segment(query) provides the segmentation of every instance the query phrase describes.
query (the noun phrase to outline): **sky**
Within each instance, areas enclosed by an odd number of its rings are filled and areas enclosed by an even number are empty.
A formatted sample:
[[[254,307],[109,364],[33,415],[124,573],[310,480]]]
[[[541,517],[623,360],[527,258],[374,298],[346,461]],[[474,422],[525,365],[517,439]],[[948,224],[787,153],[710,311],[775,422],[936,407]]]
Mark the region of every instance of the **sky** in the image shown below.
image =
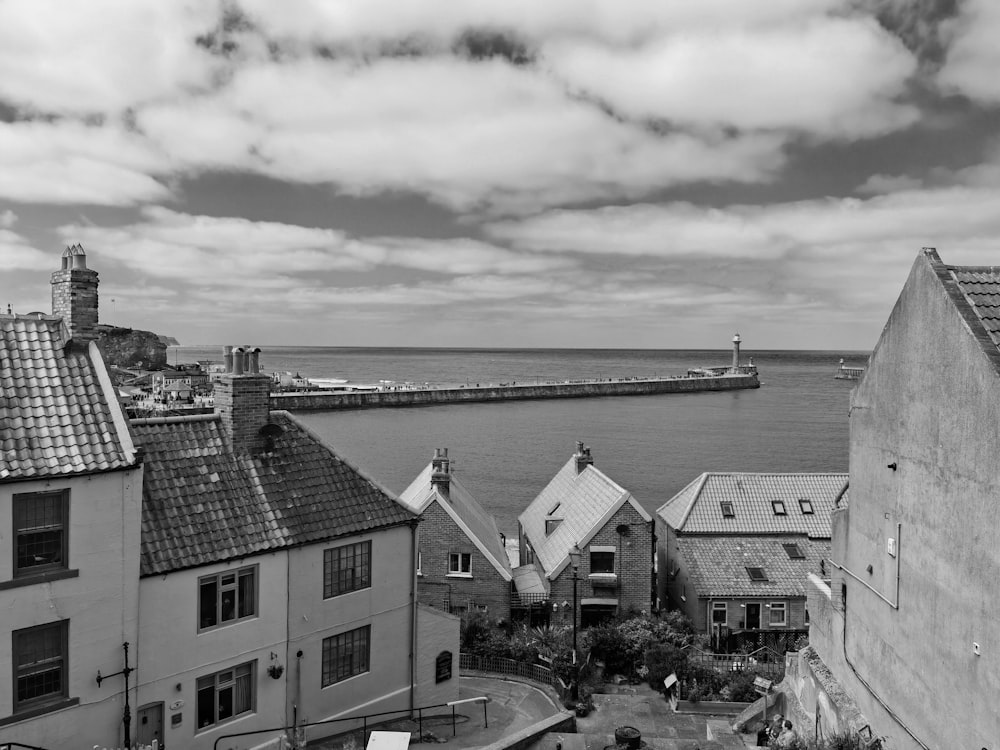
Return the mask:
[[[48,281],[66,245],[81,243],[101,280],[101,321],[173,336],[183,344],[475,347],[723,348],[738,330],[747,349],[865,349],[873,347],[921,246],[935,246],[946,264],[1000,265],[1000,1],[984,0],[256,0],[0,0],[0,304],[19,312],[50,311]]]

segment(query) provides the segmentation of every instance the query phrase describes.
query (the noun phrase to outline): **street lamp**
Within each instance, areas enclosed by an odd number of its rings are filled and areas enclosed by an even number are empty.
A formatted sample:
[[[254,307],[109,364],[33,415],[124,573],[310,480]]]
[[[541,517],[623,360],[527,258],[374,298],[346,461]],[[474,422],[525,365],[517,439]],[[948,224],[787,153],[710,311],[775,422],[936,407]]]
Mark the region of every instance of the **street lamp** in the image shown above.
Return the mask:
[[[579,668],[577,658],[577,591],[578,573],[580,562],[581,552],[577,543],[570,551],[569,555],[573,573],[573,614],[572,649],[573,677],[571,689],[571,698],[577,701],[579,692],[578,687]]]

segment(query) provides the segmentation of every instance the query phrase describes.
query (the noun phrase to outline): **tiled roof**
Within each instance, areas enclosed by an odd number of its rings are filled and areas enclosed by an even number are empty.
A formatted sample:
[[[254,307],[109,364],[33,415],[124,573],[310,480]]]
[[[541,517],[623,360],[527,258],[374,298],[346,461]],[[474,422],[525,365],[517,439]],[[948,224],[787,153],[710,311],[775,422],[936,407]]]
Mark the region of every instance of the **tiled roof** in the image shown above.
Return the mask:
[[[152,575],[363,532],[415,520],[413,515],[373,482],[344,461],[288,413],[272,411],[270,420],[284,430],[275,440],[273,450],[255,455],[233,455],[229,450],[220,420],[216,415],[159,418],[132,421],[137,443],[146,450],[143,495],[141,575]]]
[[[0,479],[24,479],[112,470],[133,465],[134,454],[126,420],[122,414],[109,377],[96,346],[64,348],[62,321],[58,317],[0,315]]]
[[[704,473],[657,510],[657,515],[670,527],[682,533],[744,534],[797,533],[816,538],[831,538],[831,513],[848,480],[848,473],[805,473],[789,474],[767,473]],[[785,515],[776,515],[774,502],[783,503]],[[804,499],[812,509],[812,514],[803,512]]]
[[[1000,347],[1000,268],[988,267],[957,267],[951,266],[947,268],[995,346]]]
[[[678,537],[677,542],[682,563],[687,568],[690,580],[698,598],[775,596],[794,597],[806,595],[809,573],[820,573],[820,560],[830,556],[830,542],[811,540],[804,536],[752,537],[697,537]],[[805,556],[801,559],[791,559],[782,545],[794,542]],[[768,580],[757,582],[751,581],[747,567],[761,567]]]
[[[511,579],[512,573],[508,557],[500,538],[500,533],[494,519],[466,489],[454,474],[450,475],[448,498],[444,498],[431,483],[432,463],[428,465],[399,496],[399,501],[415,514],[422,514],[432,502],[437,502],[463,529],[469,538],[492,563],[499,573],[507,580]]]
[[[593,465],[589,465],[581,472],[577,472],[576,458],[572,457],[518,518],[519,523],[546,575],[552,580],[569,562],[568,553],[576,543],[582,548],[625,503],[630,503],[646,520],[651,520],[648,514],[629,492],[613,481]],[[561,519],[556,528],[546,535],[546,520]]]

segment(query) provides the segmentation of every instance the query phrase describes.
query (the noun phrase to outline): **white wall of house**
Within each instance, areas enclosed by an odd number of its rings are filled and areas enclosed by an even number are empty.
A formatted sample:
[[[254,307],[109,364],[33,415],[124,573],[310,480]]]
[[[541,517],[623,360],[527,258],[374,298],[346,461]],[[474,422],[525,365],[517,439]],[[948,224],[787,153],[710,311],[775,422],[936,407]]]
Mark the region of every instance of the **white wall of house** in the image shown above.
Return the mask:
[[[140,583],[139,687],[138,706],[163,702],[163,734],[167,747],[206,750],[222,735],[285,725],[286,678],[272,679],[267,672],[268,666],[275,662],[285,666],[285,648],[287,624],[288,552],[279,551],[157,576],[143,577]],[[207,576],[238,571],[253,567],[256,578],[255,615],[209,628],[199,628],[199,581]],[[198,679],[249,663],[253,665],[253,710],[205,727],[198,727]],[[242,746],[252,746],[276,735],[260,734],[243,740]]]
[[[53,748],[121,744],[124,680],[116,676],[97,686],[97,670],[109,675],[123,668],[123,643],[129,642],[134,656],[138,635],[137,615],[142,468],[135,469],[76,477],[0,484],[0,551],[0,599],[0,742],[15,742]],[[24,720],[14,720],[14,657],[12,649],[14,631],[60,621],[68,622],[64,670],[67,698],[78,700],[77,704]],[[13,501],[15,495],[67,491],[65,535],[67,539],[66,570],[78,572],[76,576],[18,585],[14,578],[14,536]]]
[[[410,525],[293,549],[289,552],[288,623],[289,701],[297,704],[300,723],[357,716],[410,707],[411,693],[410,657],[414,623],[414,610],[411,604],[415,579],[412,557],[414,553],[415,536]],[[371,586],[324,600],[324,549],[367,542],[371,543]],[[369,670],[323,687],[323,640],[366,627],[370,628]],[[307,733],[310,738],[333,734],[351,728],[349,721],[312,729]]]

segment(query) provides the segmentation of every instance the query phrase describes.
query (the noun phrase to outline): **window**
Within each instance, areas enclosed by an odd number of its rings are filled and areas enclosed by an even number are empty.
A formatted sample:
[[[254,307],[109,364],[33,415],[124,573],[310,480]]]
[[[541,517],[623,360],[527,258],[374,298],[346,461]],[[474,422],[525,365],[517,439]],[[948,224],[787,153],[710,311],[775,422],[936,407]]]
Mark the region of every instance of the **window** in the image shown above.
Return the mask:
[[[68,644],[68,620],[62,620],[54,623],[13,631],[14,713],[29,710],[47,705],[67,697],[67,679],[66,668]]]
[[[615,551],[599,550],[591,549],[590,554],[590,574],[612,574],[615,572],[614,563]]]
[[[362,542],[324,550],[324,599],[371,587],[371,541]]]
[[[27,576],[67,568],[67,492],[43,494],[14,495],[13,507],[15,546],[14,577]]]
[[[471,577],[471,553],[463,552],[454,552],[449,554],[449,575],[454,575]]]
[[[322,648],[322,688],[369,671],[370,655],[370,626],[366,626],[323,639]]]
[[[779,500],[775,500],[771,502],[772,508],[774,515],[778,516],[782,516],[787,515],[784,501]]]
[[[416,573],[419,577],[423,575],[422,566],[422,552],[418,551],[417,562],[417,566]]]
[[[550,535],[562,522],[563,519],[545,519],[545,532],[546,536]]]
[[[712,607],[712,623],[724,626],[727,624],[727,606],[726,602],[713,602]]]
[[[452,653],[449,651],[442,651],[436,658],[436,675],[435,682],[440,683],[451,679],[452,675]]]
[[[720,507],[721,511],[724,518],[735,518],[734,506],[732,502],[728,501],[720,501]]]
[[[810,500],[802,497],[799,501],[800,509],[803,514],[813,514],[814,512],[812,504]]]
[[[255,702],[254,687],[255,661],[197,679],[197,701],[196,714],[197,728],[201,729],[216,725],[243,714],[253,711]]]
[[[782,545],[787,554],[790,559],[804,559],[805,555],[796,543],[786,543]]]
[[[772,626],[784,626],[787,624],[786,615],[786,602],[771,602],[770,607],[769,624]]]
[[[238,620],[256,616],[256,565],[236,570],[199,578],[199,629],[208,629]]]
[[[768,580],[764,569],[759,567],[747,567],[746,569],[751,581],[758,582],[765,582]]]

